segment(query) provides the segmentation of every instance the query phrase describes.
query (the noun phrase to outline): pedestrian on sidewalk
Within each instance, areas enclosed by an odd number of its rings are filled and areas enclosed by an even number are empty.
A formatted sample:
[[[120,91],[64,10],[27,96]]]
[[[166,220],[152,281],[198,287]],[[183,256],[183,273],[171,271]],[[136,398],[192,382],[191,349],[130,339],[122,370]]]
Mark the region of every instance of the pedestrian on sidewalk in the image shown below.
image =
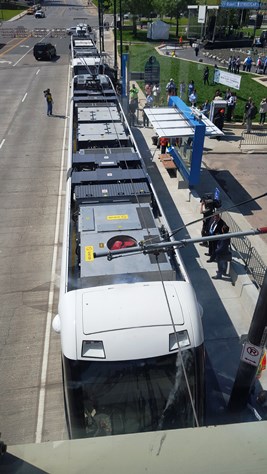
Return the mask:
[[[251,132],[252,124],[252,120],[256,117],[257,113],[257,109],[254,102],[252,101],[250,106],[247,112],[246,121],[246,125],[247,133],[250,134]]]
[[[197,43],[194,48],[195,52],[195,56],[198,57],[199,53],[199,46]]]
[[[145,86],[145,95],[147,96],[152,94],[152,85],[151,83],[147,83]]]
[[[260,125],[264,125],[266,116],[267,108],[267,98],[263,98],[260,104],[259,112],[260,114],[260,118],[259,123]]]
[[[160,85],[161,84],[157,83],[153,85],[152,92],[154,100],[154,104],[157,106],[159,106],[160,98],[160,94],[161,90]]]
[[[246,121],[247,113],[251,105],[252,99],[252,97],[249,97],[244,107],[244,109],[243,120],[242,125],[244,125]]]
[[[133,101],[135,101],[136,105],[136,110],[138,107],[138,89],[137,89],[135,84],[134,83],[129,91],[130,98],[130,102]]]
[[[171,78],[169,82],[168,82],[166,86],[167,98],[167,104],[170,96],[175,96],[177,90],[176,85],[173,78]]]
[[[234,73],[239,74],[240,65],[241,63],[240,56],[237,56],[236,60],[235,65]]]
[[[231,122],[231,121],[233,114],[235,106],[235,97],[233,93],[230,93],[230,95],[227,101],[227,105],[226,118],[227,121]]]
[[[154,100],[153,95],[149,94],[146,98],[146,102],[144,106],[144,109],[148,108],[152,108],[154,104]],[[143,109],[143,123],[144,127],[149,127],[149,120],[146,114]]]
[[[53,110],[53,100],[51,92],[49,88],[47,90],[43,91],[46,99],[47,105],[47,116],[52,116]]]
[[[243,65],[243,70],[247,71],[248,72],[252,71],[251,70],[252,63],[252,59],[250,55],[246,57]],[[245,70],[244,68],[245,65]]]
[[[214,258],[217,263],[218,270],[217,271],[217,275],[212,277],[214,279],[221,279],[223,275],[226,276],[227,274],[227,269],[228,263],[232,258],[232,254],[230,248],[230,238],[226,238],[228,239],[218,239],[216,247],[214,253]],[[229,227],[225,224],[224,224],[221,229],[221,234],[227,234],[229,231]]]
[[[135,126],[136,120],[136,112],[137,108],[136,105],[136,101],[133,99],[132,99],[129,104],[129,118],[130,126]]]

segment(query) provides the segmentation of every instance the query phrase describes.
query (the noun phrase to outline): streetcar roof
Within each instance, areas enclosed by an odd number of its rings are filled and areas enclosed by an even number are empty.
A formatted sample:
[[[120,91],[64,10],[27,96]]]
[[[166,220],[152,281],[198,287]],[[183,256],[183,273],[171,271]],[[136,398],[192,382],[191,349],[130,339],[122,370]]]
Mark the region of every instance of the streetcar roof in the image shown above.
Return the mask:
[[[101,343],[99,355],[94,357],[110,360],[129,360],[137,357],[142,358],[167,354],[170,350],[170,339],[173,332],[172,318],[177,332],[187,331],[184,336],[187,340],[186,346],[194,347],[200,345],[203,341],[203,336],[199,326],[200,319],[194,293],[191,286],[188,282],[164,282],[164,288],[161,282],[146,282],[131,284],[122,284],[90,288],[73,291],[66,293],[60,307],[61,319],[61,332],[63,353],[68,357],[74,359],[82,359],[87,356],[86,344],[93,343]]]
[[[74,58],[72,61],[72,65],[73,67],[78,66],[86,66],[84,65],[90,66],[99,65],[102,58],[93,56],[94,57],[82,57]]]

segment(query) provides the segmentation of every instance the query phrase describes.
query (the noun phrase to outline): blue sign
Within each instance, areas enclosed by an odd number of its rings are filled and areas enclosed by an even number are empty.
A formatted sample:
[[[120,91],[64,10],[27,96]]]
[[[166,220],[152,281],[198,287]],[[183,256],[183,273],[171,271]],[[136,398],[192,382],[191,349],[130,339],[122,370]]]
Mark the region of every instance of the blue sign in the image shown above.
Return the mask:
[[[222,8],[226,8],[230,9],[233,8],[240,9],[252,9],[256,10],[260,8],[260,2],[251,1],[247,1],[225,0],[221,0],[221,4],[220,7]]]

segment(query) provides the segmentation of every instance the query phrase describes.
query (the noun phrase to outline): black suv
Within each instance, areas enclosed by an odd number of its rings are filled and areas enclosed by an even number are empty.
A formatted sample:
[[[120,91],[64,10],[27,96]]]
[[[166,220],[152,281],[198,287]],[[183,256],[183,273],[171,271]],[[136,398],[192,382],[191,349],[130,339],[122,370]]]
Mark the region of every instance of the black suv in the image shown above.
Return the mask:
[[[33,54],[35,58],[35,59],[39,60],[42,59],[46,59],[50,60],[54,57],[56,56],[56,50],[55,46],[50,43],[38,43],[34,46],[33,50]]]

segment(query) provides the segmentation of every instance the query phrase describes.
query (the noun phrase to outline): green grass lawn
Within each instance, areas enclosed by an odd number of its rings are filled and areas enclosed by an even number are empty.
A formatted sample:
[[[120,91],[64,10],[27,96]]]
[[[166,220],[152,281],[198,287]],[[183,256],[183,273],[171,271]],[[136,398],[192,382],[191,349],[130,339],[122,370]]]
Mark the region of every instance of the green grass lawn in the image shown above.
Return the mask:
[[[7,21],[14,17],[15,16],[23,12],[25,9],[8,10],[4,9],[0,9],[0,21]]]
[[[161,103],[166,104],[166,97],[165,86],[171,77],[179,88],[179,83],[183,80],[187,86],[189,82],[193,79],[196,87],[198,98],[198,105],[200,105],[207,99],[212,100],[217,89],[221,90],[224,95],[227,87],[220,84],[216,85],[204,86],[203,81],[203,71],[206,66],[201,63],[181,60],[176,58],[172,58],[168,56],[162,56],[157,53],[155,49],[155,43],[145,43],[141,44],[132,44],[129,46],[130,70],[135,71],[143,72],[146,61],[153,55],[160,62],[160,71],[161,99]],[[241,86],[239,91],[232,89],[237,95],[237,103],[234,118],[233,120],[242,121],[244,108],[245,103],[248,97],[252,96],[258,108],[262,98],[267,96],[267,90],[265,86],[259,84],[251,78],[257,76],[246,74],[241,72]],[[214,66],[209,66],[210,72],[210,82],[212,82]],[[144,90],[144,84],[141,80],[138,84]]]

